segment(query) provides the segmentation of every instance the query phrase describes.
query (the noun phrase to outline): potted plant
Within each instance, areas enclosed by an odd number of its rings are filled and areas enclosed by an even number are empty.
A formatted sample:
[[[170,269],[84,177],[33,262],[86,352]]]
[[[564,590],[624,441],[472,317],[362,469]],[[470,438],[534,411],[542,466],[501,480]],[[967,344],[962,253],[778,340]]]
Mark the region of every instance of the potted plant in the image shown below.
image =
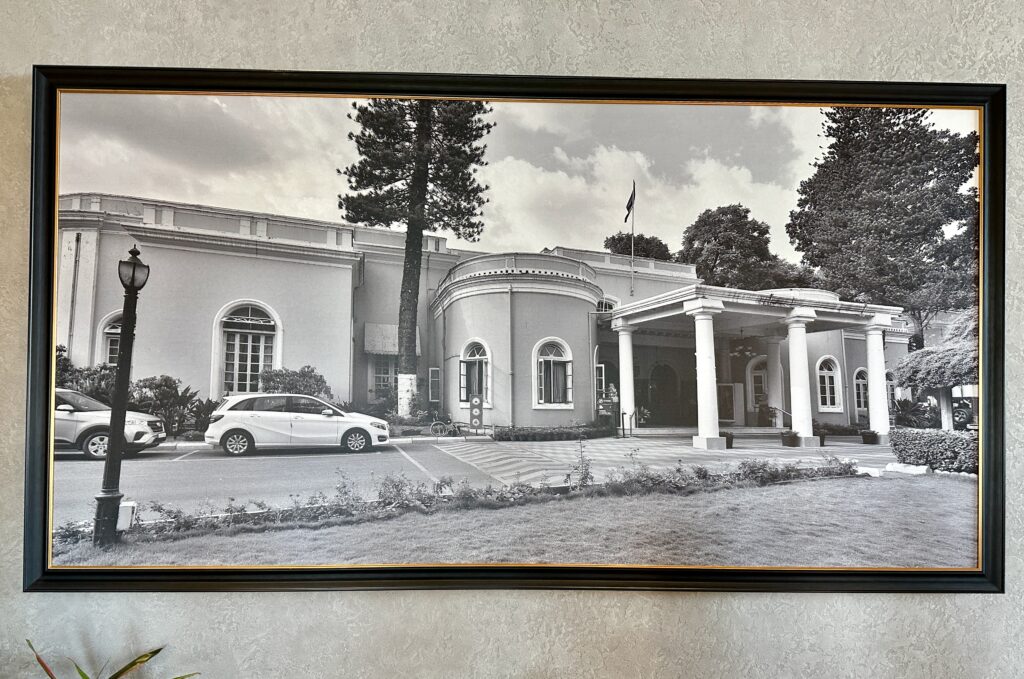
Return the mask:
[[[878,433],[872,430],[862,430],[861,433],[862,442],[865,444],[878,444]]]
[[[784,447],[798,447],[799,443],[799,436],[795,431],[789,430],[781,432],[781,442]]]
[[[642,406],[637,409],[636,413],[637,423],[640,424],[645,424],[650,417],[650,411]]]
[[[813,434],[818,437],[819,441],[819,446],[823,448],[826,444],[826,430],[815,421],[813,429]]]
[[[720,436],[724,437],[727,449],[733,448],[734,440],[734,436],[733,432],[727,431],[722,431]]]

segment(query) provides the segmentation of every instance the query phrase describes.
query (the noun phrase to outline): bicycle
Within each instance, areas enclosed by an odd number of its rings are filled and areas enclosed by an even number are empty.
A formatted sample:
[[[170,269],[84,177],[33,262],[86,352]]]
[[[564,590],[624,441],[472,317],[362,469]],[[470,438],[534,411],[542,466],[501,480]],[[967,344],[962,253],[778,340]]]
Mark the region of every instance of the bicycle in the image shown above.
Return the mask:
[[[435,420],[430,426],[430,430],[431,434],[437,437],[448,436],[456,436],[461,435],[461,426],[455,423],[450,420]]]

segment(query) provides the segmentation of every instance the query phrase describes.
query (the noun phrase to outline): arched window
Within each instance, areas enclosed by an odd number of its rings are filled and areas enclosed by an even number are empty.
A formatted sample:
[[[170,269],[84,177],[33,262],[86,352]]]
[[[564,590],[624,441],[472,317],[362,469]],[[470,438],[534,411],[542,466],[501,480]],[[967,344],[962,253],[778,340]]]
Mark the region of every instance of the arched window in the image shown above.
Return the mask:
[[[118,357],[120,343],[121,321],[121,316],[117,315],[110,320],[104,327],[103,332],[103,359],[105,363],[112,365],[116,365]]]
[[[460,402],[467,403],[473,395],[481,395],[485,403],[490,403],[490,366],[489,353],[483,342],[472,340],[464,348],[460,362]]]
[[[550,406],[571,405],[573,400],[573,376],[571,355],[565,343],[555,337],[541,342],[535,350],[536,360],[536,404],[542,406]]]
[[[838,363],[833,357],[825,357],[820,359],[817,366],[819,411],[831,411],[838,412],[842,410],[840,377],[838,369]]]
[[[854,374],[854,385],[855,407],[858,410],[868,410],[868,381],[866,369],[860,368]]]
[[[233,308],[221,319],[224,347],[223,378],[223,390],[229,394],[256,392],[260,390],[260,374],[263,370],[273,368],[274,344],[277,328],[276,324],[267,311],[257,305],[244,304]]]

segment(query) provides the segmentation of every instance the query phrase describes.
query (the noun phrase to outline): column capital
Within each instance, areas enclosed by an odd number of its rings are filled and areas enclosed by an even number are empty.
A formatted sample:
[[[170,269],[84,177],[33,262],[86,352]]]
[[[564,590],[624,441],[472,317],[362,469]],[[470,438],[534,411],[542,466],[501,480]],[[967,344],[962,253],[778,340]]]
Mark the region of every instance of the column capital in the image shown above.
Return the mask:
[[[618,318],[611,321],[611,329],[616,332],[622,334],[632,334],[638,327],[630,324],[622,318]]]
[[[760,342],[767,345],[777,345],[781,343],[786,337],[773,335],[771,336],[763,336],[759,338]]]
[[[724,312],[724,306],[720,300],[711,300],[704,298],[685,301],[683,307],[684,313],[695,318],[704,317],[708,317]]]
[[[811,308],[807,307],[794,307],[783,320],[786,325],[791,327],[796,326],[802,326],[817,319],[815,311]]]
[[[867,334],[877,334],[887,330],[892,329],[891,315],[879,313],[880,314],[874,314],[867,322],[864,327],[864,332]]]

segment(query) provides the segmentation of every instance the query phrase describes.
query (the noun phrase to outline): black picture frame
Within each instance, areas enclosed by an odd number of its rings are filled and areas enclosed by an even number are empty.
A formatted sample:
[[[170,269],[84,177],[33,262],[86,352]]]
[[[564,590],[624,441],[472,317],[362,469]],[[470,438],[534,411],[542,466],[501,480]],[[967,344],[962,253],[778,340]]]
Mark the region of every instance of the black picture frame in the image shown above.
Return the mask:
[[[733,80],[700,80],[373,73],[354,73],[57,66],[36,66],[33,73],[26,444],[24,565],[23,582],[25,591],[147,591],[468,588],[559,588],[745,591],[1002,592],[1004,588],[1004,278],[1006,86],[997,84]],[[433,95],[480,98],[688,101],[978,106],[983,110],[982,171],[982,382],[980,510],[980,567],[977,571],[816,568],[734,568],[476,565],[325,568],[51,568],[48,563],[49,463],[42,451],[50,451],[54,226],[56,218],[56,154],[58,93],[63,90],[153,91],[389,95]]]

